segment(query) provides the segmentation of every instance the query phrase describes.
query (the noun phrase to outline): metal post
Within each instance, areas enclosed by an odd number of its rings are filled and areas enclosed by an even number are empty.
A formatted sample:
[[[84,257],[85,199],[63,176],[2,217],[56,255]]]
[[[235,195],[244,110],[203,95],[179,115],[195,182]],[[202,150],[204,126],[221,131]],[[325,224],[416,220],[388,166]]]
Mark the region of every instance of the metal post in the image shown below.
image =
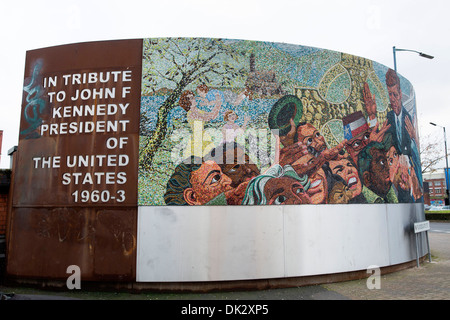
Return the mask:
[[[430,247],[429,242],[428,231],[426,231],[426,238],[427,244],[428,256],[430,264],[432,262],[431,255]]]
[[[419,243],[418,238],[419,234],[417,233],[415,234],[416,246],[416,260],[417,268],[421,267],[420,266],[419,261]]]
[[[396,48],[397,47],[393,46],[393,51],[394,67],[394,71],[397,72],[396,59]]]
[[[449,205],[450,201],[449,197],[448,180],[448,159],[447,150],[446,131],[444,126],[442,126],[438,125],[432,122],[429,123],[434,126],[438,126],[443,128],[444,135],[444,139],[445,153],[446,166],[444,170],[445,175],[446,191],[445,205]]]
[[[449,205],[449,195],[448,180],[449,182],[448,175],[448,160],[447,149],[446,134],[445,127],[443,127],[444,135],[445,152],[446,164],[445,174],[446,190],[446,194],[445,205]]]

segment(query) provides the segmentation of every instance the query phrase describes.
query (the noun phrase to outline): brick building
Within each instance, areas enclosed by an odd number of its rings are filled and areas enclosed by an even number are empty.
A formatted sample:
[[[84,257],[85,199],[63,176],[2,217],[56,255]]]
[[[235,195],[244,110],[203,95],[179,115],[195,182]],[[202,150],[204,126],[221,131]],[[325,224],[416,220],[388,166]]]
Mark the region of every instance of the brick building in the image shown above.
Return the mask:
[[[429,192],[430,204],[439,205],[444,205],[446,196],[447,198],[446,191],[447,187],[446,185],[444,169],[438,169],[432,172],[425,172],[423,175],[423,181],[428,183]]]

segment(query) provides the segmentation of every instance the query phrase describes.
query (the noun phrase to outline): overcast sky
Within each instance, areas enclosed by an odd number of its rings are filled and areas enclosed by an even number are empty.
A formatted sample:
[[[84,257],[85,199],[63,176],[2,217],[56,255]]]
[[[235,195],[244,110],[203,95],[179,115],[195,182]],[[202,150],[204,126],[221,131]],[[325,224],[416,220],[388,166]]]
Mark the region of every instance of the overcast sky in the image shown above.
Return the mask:
[[[450,0],[407,1],[391,0],[308,0],[163,0],[159,1],[145,0],[56,0],[2,1],[0,8],[1,59],[0,76],[0,128],[3,132],[1,168],[9,168],[8,150],[18,144],[20,114],[26,51],[41,48],[78,42],[155,37],[213,37],[280,42],[329,49],[364,57],[393,68],[393,47],[415,50],[435,56],[433,60],[425,59],[412,52],[397,52],[397,71],[408,79],[415,88],[420,135],[442,141],[442,154],[444,149],[443,128],[430,126],[430,120],[450,130],[450,17]]]

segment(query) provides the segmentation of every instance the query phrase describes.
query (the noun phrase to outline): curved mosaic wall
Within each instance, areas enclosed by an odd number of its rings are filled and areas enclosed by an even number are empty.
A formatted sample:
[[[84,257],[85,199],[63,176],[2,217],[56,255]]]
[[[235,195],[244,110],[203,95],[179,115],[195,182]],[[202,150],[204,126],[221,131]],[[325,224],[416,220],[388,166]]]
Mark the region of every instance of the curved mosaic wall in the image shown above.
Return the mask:
[[[142,206],[165,205],[247,205],[300,204],[395,203],[412,203],[422,201],[422,181],[418,145],[417,122],[414,90],[410,83],[391,69],[370,60],[338,52],[289,44],[220,39],[163,38],[159,39],[144,39],[141,107],[138,204]]]
[[[204,281],[286,278],[364,270],[371,265],[383,266],[396,265],[415,259],[415,238],[411,223],[424,220],[421,174],[417,135],[417,116],[414,90],[408,81],[388,68],[370,60],[338,52],[289,44],[223,39],[191,38],[157,38],[81,43],[27,51],[19,142],[11,188],[12,203],[8,226],[8,274],[18,278],[47,279],[67,279],[68,267],[79,266],[82,280],[137,282],[175,282]]]

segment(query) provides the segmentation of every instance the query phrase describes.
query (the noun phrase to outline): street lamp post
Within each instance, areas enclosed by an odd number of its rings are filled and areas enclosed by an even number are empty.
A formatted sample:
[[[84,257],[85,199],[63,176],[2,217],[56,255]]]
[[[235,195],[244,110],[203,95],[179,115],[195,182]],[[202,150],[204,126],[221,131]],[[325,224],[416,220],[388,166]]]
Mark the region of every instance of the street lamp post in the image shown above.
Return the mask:
[[[419,54],[419,56],[429,59],[433,59],[435,57],[415,50],[405,49],[399,49],[394,46],[393,49],[394,65],[394,69],[397,73],[396,58],[396,52],[399,51],[405,51],[414,52]]]
[[[446,136],[446,132],[445,127],[438,125],[432,122],[429,123],[434,126],[438,126],[443,128],[444,136],[445,154],[446,165],[445,174],[446,190],[446,194],[445,205],[449,205],[449,196],[448,181],[449,183],[448,176],[448,162],[447,147]]]

